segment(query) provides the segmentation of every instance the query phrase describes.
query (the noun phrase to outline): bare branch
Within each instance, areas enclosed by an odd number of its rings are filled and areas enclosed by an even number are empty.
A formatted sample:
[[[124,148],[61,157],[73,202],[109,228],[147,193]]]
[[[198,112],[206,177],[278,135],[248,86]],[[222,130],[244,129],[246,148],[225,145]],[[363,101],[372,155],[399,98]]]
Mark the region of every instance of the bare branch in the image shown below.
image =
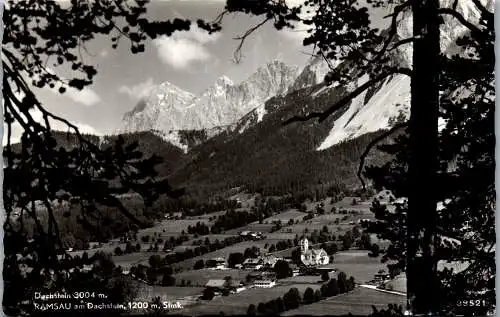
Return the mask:
[[[481,0],[472,0],[472,1],[476,7],[480,10],[482,14],[486,15],[488,17],[493,17],[494,13],[489,11],[480,1]]]
[[[392,17],[391,26],[389,32],[388,38],[385,41],[382,48],[379,52],[377,52],[375,57],[371,61],[376,61],[380,59],[387,50],[388,49],[390,44],[394,38],[397,34],[397,20],[399,16],[404,10],[406,8],[411,4],[411,0],[403,3],[395,7],[393,13],[385,17],[386,18],[393,16]]]
[[[363,190],[367,189],[366,188],[366,185],[364,180],[362,176],[362,172],[365,164],[366,158],[370,152],[377,144],[401,129],[408,126],[408,122],[404,122],[395,125],[389,130],[388,130],[381,135],[370,142],[365,149],[360,158],[360,161],[357,173],[358,178],[362,184]]]
[[[245,41],[247,38],[249,36],[258,29],[270,20],[270,18],[267,18],[262,21],[248,30],[242,35],[235,38],[234,39],[240,41],[234,53],[234,59],[236,63],[240,63],[242,55],[241,51]]]
[[[448,8],[441,8],[439,9],[438,10],[438,14],[445,15],[450,15],[457,19],[460,23],[466,27],[473,33],[479,36],[483,34],[481,30],[471,22],[467,21],[464,16],[455,10]]]
[[[384,80],[391,75],[396,74],[402,74],[410,76],[412,75],[412,71],[407,68],[395,68],[379,75],[363,84],[326,110],[323,112],[317,112],[311,113],[305,116],[296,116],[284,122],[283,125],[287,125],[294,122],[301,121],[307,121],[314,118],[318,118],[318,122],[322,122],[335,112],[340,109],[362,93],[377,83]]]
[[[394,50],[399,47],[406,44],[414,42],[416,38],[414,37],[410,37],[412,38],[407,38],[399,41],[393,45],[387,50],[391,51]]]

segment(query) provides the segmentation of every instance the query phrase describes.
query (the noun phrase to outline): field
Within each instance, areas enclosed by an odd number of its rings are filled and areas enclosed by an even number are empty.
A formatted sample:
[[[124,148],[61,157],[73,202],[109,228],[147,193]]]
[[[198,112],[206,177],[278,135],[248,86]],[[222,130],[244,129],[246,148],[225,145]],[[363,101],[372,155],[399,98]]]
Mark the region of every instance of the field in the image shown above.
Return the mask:
[[[227,276],[231,276],[234,280],[238,280],[245,281],[247,274],[248,276],[249,271],[237,270],[233,269],[225,270],[220,270],[203,269],[199,270],[193,270],[181,272],[175,275],[174,276],[178,285],[183,281],[181,280],[190,281],[192,286],[205,286],[209,279],[223,279]]]
[[[140,231],[138,235],[139,238],[145,235],[153,236],[154,233],[158,234],[162,237],[179,236],[183,230],[187,233],[187,228],[190,226],[195,226],[199,222],[205,223],[209,223],[208,219],[193,219],[171,220],[166,219],[159,222],[152,227]]]
[[[202,240],[204,244],[205,239],[208,239],[212,244],[216,240],[222,241],[223,240],[226,238],[238,236],[234,234],[210,234],[208,235],[199,236],[196,238],[193,237],[193,238],[183,243],[182,246],[192,246],[192,243],[195,241]]]
[[[220,211],[219,211],[207,214],[196,216],[192,216],[188,217],[187,216],[185,220],[189,220],[202,221],[202,220],[209,221],[210,218],[216,218],[221,215],[223,215],[227,212],[224,210]]]
[[[388,304],[394,304],[403,305],[403,309],[406,302],[406,297],[381,292],[374,290],[358,287],[353,292],[337,296],[309,305],[302,306],[297,309],[288,311],[282,314],[282,316],[307,315],[317,316],[326,315],[346,315],[350,313],[354,315],[370,315],[373,311],[372,306],[379,308],[377,309],[387,308]]]
[[[137,287],[139,292],[137,300],[151,301],[152,298],[159,297],[163,300],[174,301],[181,300],[187,297],[197,297],[203,293],[203,288],[197,287],[173,287],[153,286],[142,284]]]
[[[264,222],[271,223],[275,221],[280,221],[284,224],[289,223],[290,219],[302,221],[302,218],[308,214],[297,210],[293,209],[290,210],[286,211],[270,217],[264,219]]]
[[[332,264],[335,268],[346,273],[349,276],[354,276],[357,283],[365,283],[373,279],[375,274],[380,270],[387,270],[386,264],[381,263],[379,257],[375,258],[368,257],[368,251],[342,251],[334,255],[334,260]]]
[[[239,252],[243,253],[246,248],[250,248],[255,246],[263,249],[266,242],[263,240],[258,241],[246,241],[235,244],[222,249],[218,250],[193,258],[173,264],[173,267],[181,267],[187,269],[192,268],[197,261],[201,259],[206,260],[215,258],[220,257],[227,259],[231,253]]]
[[[386,284],[386,288],[389,290],[405,293],[407,292],[407,283],[406,276],[404,273],[402,274]]]
[[[190,307],[183,313],[194,315],[206,315],[219,314],[222,310],[225,315],[245,315],[250,304],[258,305],[261,302],[266,302],[281,297],[292,288],[296,287],[302,296],[304,291],[309,287],[315,290],[320,288],[320,284],[293,284],[289,285],[282,285],[267,289],[261,289],[255,288],[249,289],[237,294],[233,294],[226,297],[219,297],[215,298],[211,301],[205,301]]]
[[[254,222],[239,228],[232,229],[225,232],[228,234],[238,234],[242,232],[243,231],[249,231],[258,232],[269,233],[274,225],[270,223],[268,224],[263,224],[265,223],[259,224],[258,222]]]
[[[123,267],[130,267],[131,265],[135,265],[139,264],[148,265],[149,258],[153,255],[159,255],[163,258],[165,256],[165,252],[135,252],[133,253],[126,254],[119,256],[115,256],[115,255],[112,257],[114,262],[117,266],[119,265]]]

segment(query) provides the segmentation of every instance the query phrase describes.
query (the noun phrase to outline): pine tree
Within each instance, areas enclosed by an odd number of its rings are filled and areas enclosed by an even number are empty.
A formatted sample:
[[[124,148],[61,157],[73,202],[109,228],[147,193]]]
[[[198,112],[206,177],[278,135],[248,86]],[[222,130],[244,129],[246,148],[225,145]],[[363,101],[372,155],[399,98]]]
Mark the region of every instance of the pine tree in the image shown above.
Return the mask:
[[[262,25],[271,21],[277,29],[293,28],[293,22],[299,21],[311,27],[311,31],[304,41],[304,45],[314,45],[322,57],[341,61],[341,65],[325,76],[325,82],[343,85],[364,74],[369,74],[369,80],[355,89],[340,101],[322,112],[306,113],[287,122],[304,121],[317,118],[322,122],[369,88],[396,74],[411,76],[411,115],[409,121],[399,123],[373,141],[362,156],[362,162],[371,148],[383,139],[398,132],[406,131],[405,153],[392,149],[398,160],[404,157],[405,167],[393,163],[386,178],[396,181],[403,177],[408,179],[404,186],[397,189],[408,199],[407,206],[398,208],[394,214],[385,215],[383,221],[390,224],[391,231],[379,225],[377,233],[390,239],[393,243],[384,255],[400,260],[400,264],[407,272],[408,281],[409,307],[414,313],[438,312],[444,310],[443,296],[437,270],[441,237],[454,232],[454,229],[439,226],[441,214],[437,209],[442,179],[441,163],[438,157],[440,152],[439,146],[438,119],[444,106],[440,96],[450,83],[447,76],[457,71],[462,79],[478,76],[476,69],[469,76],[458,70],[457,66],[472,65],[483,71],[485,66],[475,62],[473,57],[465,56],[460,63],[444,63],[441,51],[440,24],[445,16],[457,20],[479,42],[491,41],[489,35],[493,34],[492,13],[478,0],[471,0],[474,5],[487,19],[479,26],[473,24],[456,9],[457,1],[449,8],[441,8],[438,0],[402,1],[377,0],[368,2],[369,7],[386,7],[392,3],[391,25],[385,33],[371,27],[367,7],[359,5],[358,1],[310,0],[299,6],[288,6],[286,1],[277,2],[268,0],[255,2],[245,1],[227,1],[225,13],[242,12],[264,17],[262,23],[251,29],[240,38],[242,42],[236,52],[236,59],[240,58],[241,48],[245,39]],[[410,44],[413,50],[411,68],[394,61],[390,53]],[[412,19],[413,36],[404,39],[398,35],[398,21]],[[476,51],[486,53],[489,60],[494,60],[492,52],[476,46]],[[491,86],[491,79],[484,82],[477,80],[474,87]],[[309,10],[313,14],[301,15],[301,9]],[[492,75],[492,67],[485,72]],[[375,204],[374,211],[381,214]],[[397,143],[405,142],[400,137]],[[358,174],[362,175],[362,164]]]
[[[3,77],[3,109],[5,132],[7,142],[4,146],[3,204],[7,215],[4,244],[5,257],[4,266],[5,295],[3,299],[4,310],[9,315],[30,314],[33,305],[22,304],[31,300],[31,289],[53,292],[68,286],[66,277],[71,274],[58,257],[63,246],[60,233],[60,225],[55,214],[53,201],[67,202],[80,207],[77,211],[80,226],[104,239],[110,235],[99,222],[100,209],[109,208],[124,215],[127,219],[141,227],[146,226],[116,196],[127,192],[140,194],[148,209],[160,195],[178,196],[182,192],[174,191],[165,180],[157,179],[155,167],[161,162],[158,156],[145,157],[139,150],[136,143],[128,144],[120,137],[103,148],[69,121],[50,112],[38,99],[34,88],[50,88],[63,94],[70,88],[81,90],[92,84],[98,70],[82,57],[86,44],[98,36],[110,37],[112,47],[116,48],[119,42],[130,44],[131,55],[145,51],[145,41],[163,35],[169,36],[175,32],[189,29],[190,21],[179,19],[168,21],[151,21],[144,17],[147,1],[72,1],[68,4],[49,0],[24,0],[20,1],[8,1],[3,8],[3,36],[2,55]],[[22,229],[10,216],[16,209],[21,211],[20,221],[33,224],[36,243],[30,243]],[[32,275],[41,277],[35,279],[19,274],[17,268],[20,263],[19,252],[38,259],[30,263]],[[73,77],[62,79],[52,70],[51,66],[71,68]],[[69,127],[66,140],[58,136],[51,128],[57,122]],[[19,125],[23,132],[20,144],[12,144],[13,125]],[[43,221],[39,206],[41,202],[47,221]],[[51,289],[44,283],[54,279]],[[35,114],[41,114],[41,123],[35,119]],[[55,277],[42,273],[55,271]]]

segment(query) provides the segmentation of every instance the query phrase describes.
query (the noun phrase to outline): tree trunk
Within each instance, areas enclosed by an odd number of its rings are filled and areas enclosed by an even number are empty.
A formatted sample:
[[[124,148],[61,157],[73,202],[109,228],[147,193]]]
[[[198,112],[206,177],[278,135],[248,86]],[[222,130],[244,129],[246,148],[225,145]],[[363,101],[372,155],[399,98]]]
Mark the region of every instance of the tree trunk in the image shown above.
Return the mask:
[[[438,131],[439,93],[438,76],[440,45],[438,14],[439,0],[418,0],[412,2],[413,20],[413,35],[418,38],[414,41],[413,52],[413,72],[411,84],[411,113],[409,125],[410,145],[409,177],[410,191],[408,198],[408,211],[407,288],[410,310],[415,314],[433,312],[437,312],[439,305],[439,296],[437,276],[437,262],[434,257],[435,232],[437,213],[437,200],[435,186],[438,167]]]

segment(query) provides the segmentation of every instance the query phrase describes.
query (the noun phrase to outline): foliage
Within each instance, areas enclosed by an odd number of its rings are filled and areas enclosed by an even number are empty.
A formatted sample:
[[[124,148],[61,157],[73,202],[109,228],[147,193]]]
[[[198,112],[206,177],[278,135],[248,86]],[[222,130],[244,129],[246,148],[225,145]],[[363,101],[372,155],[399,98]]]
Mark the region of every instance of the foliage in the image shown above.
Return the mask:
[[[171,195],[176,194],[165,180],[157,178],[155,167],[161,160],[156,156],[145,157],[139,150],[136,143],[126,144],[122,136],[103,147],[79,132],[78,128],[66,120],[51,113],[38,101],[33,88],[51,88],[63,94],[70,88],[80,90],[93,83],[97,70],[83,59],[81,54],[86,44],[98,36],[110,36],[113,49],[122,40],[128,41],[132,54],[143,52],[145,40],[190,29],[190,21],[179,19],[171,21],[150,21],[145,16],[147,1],[73,1],[68,5],[55,1],[8,1],[3,12],[4,33],[2,51],[4,112],[7,142],[4,148],[4,205],[7,215],[5,226],[5,253],[4,270],[10,272],[4,275],[6,295],[3,302],[6,313],[14,315],[31,312],[33,306],[23,304],[31,295],[26,290],[18,291],[23,284],[18,282],[28,279],[34,288],[56,291],[65,285],[69,267],[62,270],[57,256],[66,245],[62,240],[55,203],[79,207],[67,213],[76,220],[80,227],[97,233],[102,226],[101,209],[110,208],[115,213],[121,213],[139,227],[147,226],[125,207],[119,197],[124,194],[137,193],[148,208],[160,195]],[[50,129],[54,122],[64,123],[77,139],[72,148],[62,147]],[[30,264],[31,274],[28,278],[18,271],[20,252],[38,259]],[[20,145],[11,144],[13,124],[19,125],[23,131]],[[62,68],[72,69],[72,77],[64,79],[56,74]],[[55,270],[55,282],[48,288],[45,283],[51,278],[42,272]],[[34,223],[29,237],[24,229],[24,223]],[[42,115],[42,121],[38,122],[33,118],[36,111]],[[30,243],[32,237],[37,243]]]
[[[228,258],[228,265],[230,268],[234,268],[237,264],[242,264],[245,258],[241,252],[237,252],[235,253],[231,253]]]
[[[324,282],[328,281],[330,278],[329,272],[325,271],[323,272],[321,277]]]
[[[214,291],[210,288],[206,288],[204,291],[202,298],[205,300],[211,300],[213,299],[215,295]]]
[[[205,266],[204,260],[201,259],[197,261],[194,265],[193,269],[195,270],[199,270],[204,268]]]
[[[300,294],[297,288],[291,288],[283,297],[284,307],[285,305],[286,310],[296,309],[300,306],[301,298]]]
[[[255,316],[257,311],[257,310],[254,304],[250,304],[247,310],[247,316]]]
[[[457,10],[458,0],[449,8],[441,8],[439,0],[413,1],[397,1],[375,0],[359,5],[358,1],[329,1],[311,0],[297,6],[288,5],[286,1],[226,2],[226,12],[243,12],[264,17],[262,23],[251,29],[241,37],[242,42],[266,21],[286,21],[274,26],[293,28],[293,22],[300,21],[311,28],[303,45],[313,45],[321,56],[339,61],[340,65],[325,76],[325,83],[345,85],[367,73],[369,80],[322,112],[301,112],[305,115],[288,121],[304,121],[314,118],[324,121],[335,114],[353,99],[394,74],[411,76],[411,115],[409,123],[400,122],[379,138],[374,139],[362,157],[362,163],[370,148],[386,137],[409,125],[407,140],[404,135],[392,146],[386,147],[386,153],[394,155],[395,159],[371,175],[377,187],[391,189],[399,197],[408,197],[408,205],[399,205],[394,213],[375,203],[374,210],[379,221],[373,231],[392,242],[391,246],[385,251],[383,259],[397,259],[399,267],[408,269],[409,293],[416,296],[411,308],[423,312],[445,311],[460,298],[468,298],[479,291],[486,291],[489,305],[493,306],[493,252],[489,252],[495,245],[493,218],[494,203],[493,174],[494,167],[493,104],[494,35],[493,14],[479,1],[473,0],[472,4],[482,15],[479,25],[475,25]],[[465,36],[457,40],[459,55],[445,56],[441,51],[440,25],[445,17],[453,19],[468,30]],[[371,26],[369,11],[392,3],[390,18],[392,22],[388,29],[381,31]],[[436,272],[438,260],[473,261],[472,265],[464,273]],[[413,37],[401,38],[398,32],[398,22],[408,19],[412,13]],[[405,64],[395,57],[400,47],[412,45],[413,61]],[[443,132],[438,134],[438,116],[449,121]],[[438,211],[435,204],[444,201],[444,211]],[[425,181],[432,185],[431,190],[422,187]],[[491,229],[482,232],[481,225]],[[463,230],[464,222],[469,230]],[[310,14],[301,14],[301,9]]]
[[[495,302],[494,287],[492,280],[495,270],[494,252],[495,242],[494,212],[495,208],[494,172],[495,168],[494,151],[495,146],[494,125],[494,81],[493,72],[495,61],[493,52],[494,44],[493,15],[479,5],[482,15],[481,25],[470,27],[470,33],[457,40],[460,54],[450,56],[442,56],[440,61],[442,66],[443,92],[440,102],[442,107],[440,116],[447,121],[446,127],[439,133],[439,160],[438,183],[432,189],[444,207],[437,212],[435,261],[450,262],[454,261],[471,263],[467,269],[461,272],[445,270],[438,273],[440,288],[440,302],[444,310],[454,310],[458,299],[484,299],[488,304],[480,314],[493,307]],[[394,212],[388,211],[386,207],[375,201],[372,208],[378,221],[370,226],[371,231],[377,233],[379,237],[390,240],[391,244],[383,253],[383,260],[398,260],[397,270],[405,270],[406,264],[405,251],[407,247],[404,237],[409,204],[404,200],[398,203]],[[394,155],[394,159],[380,167],[372,167],[367,170],[367,175],[373,179],[376,187],[389,189],[398,197],[408,197],[409,185],[407,181],[409,158],[407,154],[409,141],[407,135],[401,135],[396,144],[381,146],[381,150]],[[463,66],[475,71],[464,73]],[[473,52],[469,56],[462,52]]]
[[[274,272],[276,273],[276,277],[279,279],[283,279],[292,276],[292,273],[289,265],[288,262],[287,262],[283,260],[278,260],[274,266]]]
[[[314,290],[312,288],[309,287],[304,291],[303,300],[305,304],[310,304],[314,302]]]

